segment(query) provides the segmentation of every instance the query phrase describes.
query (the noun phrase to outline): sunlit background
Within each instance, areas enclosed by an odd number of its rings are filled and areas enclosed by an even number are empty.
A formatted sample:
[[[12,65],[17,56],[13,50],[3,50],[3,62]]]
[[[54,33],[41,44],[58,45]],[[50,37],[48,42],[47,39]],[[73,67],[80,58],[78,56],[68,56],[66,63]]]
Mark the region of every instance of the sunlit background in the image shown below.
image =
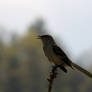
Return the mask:
[[[48,83],[46,79],[46,78],[49,73],[51,69],[51,66],[47,59],[44,55],[42,48],[42,46],[41,41],[36,39],[38,34],[39,35],[44,34],[51,34],[57,43],[65,52],[71,60],[89,71],[92,72],[92,19],[92,0],[76,0],[78,1],[72,0],[3,0],[1,1],[0,2],[0,76],[0,92],[47,92],[48,87]],[[58,78],[55,83],[54,86],[53,92],[57,92],[55,91],[62,92],[91,92],[92,90],[92,80],[83,74],[79,72],[69,69],[69,70],[68,74],[65,74],[61,71],[59,71],[59,75]]]

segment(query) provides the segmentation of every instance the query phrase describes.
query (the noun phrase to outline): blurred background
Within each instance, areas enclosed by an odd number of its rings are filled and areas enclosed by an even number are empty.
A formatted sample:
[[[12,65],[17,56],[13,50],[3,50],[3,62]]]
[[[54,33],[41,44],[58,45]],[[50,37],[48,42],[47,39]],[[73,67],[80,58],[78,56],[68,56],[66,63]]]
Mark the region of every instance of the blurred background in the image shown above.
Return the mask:
[[[59,1],[53,0],[2,0],[4,1],[0,1],[0,92],[47,92],[48,88],[48,82],[46,79],[51,69],[51,66],[48,60],[44,55],[42,48],[42,46],[41,41],[37,39],[37,35],[48,34],[52,35],[56,42],[66,53],[71,60],[89,71],[92,72],[92,25],[91,27],[92,21],[92,1],[90,0],[76,0],[78,1],[70,0],[57,0]],[[54,84],[53,92],[59,91],[57,92],[91,92],[92,90],[92,79],[89,78],[83,74],[75,70],[74,71],[69,68],[67,74],[63,73],[60,69],[59,71],[59,75]]]

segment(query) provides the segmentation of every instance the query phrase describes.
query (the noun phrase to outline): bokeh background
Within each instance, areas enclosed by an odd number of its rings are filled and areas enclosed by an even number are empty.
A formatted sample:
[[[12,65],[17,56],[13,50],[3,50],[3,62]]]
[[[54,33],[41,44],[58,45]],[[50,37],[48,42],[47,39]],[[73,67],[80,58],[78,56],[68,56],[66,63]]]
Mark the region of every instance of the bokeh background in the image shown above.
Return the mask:
[[[48,82],[46,79],[51,69],[51,66],[48,60],[45,56],[42,49],[42,45],[41,40],[37,39],[37,35],[48,34],[52,35],[56,42],[65,52],[72,61],[91,72],[92,72],[92,25],[91,27],[92,21],[92,1],[90,0],[79,0],[75,1],[71,0],[57,0],[59,1],[53,0],[15,0],[2,0],[4,1],[0,1],[0,92],[47,92],[48,88]],[[66,74],[59,70],[59,74],[54,84],[53,91],[54,92],[58,91],[59,92],[91,92],[92,90],[92,79],[89,78],[83,74],[75,70],[68,68],[68,73]]]

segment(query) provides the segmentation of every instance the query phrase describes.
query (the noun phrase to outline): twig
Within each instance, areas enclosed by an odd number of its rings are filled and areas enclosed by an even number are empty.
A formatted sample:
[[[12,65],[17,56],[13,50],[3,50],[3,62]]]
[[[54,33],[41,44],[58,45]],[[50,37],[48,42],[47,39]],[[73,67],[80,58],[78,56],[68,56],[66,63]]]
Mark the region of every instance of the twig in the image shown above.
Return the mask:
[[[51,70],[50,75],[47,80],[48,80],[49,83],[48,92],[51,92],[54,80],[55,78],[56,80],[57,74],[57,66],[55,66],[52,68],[52,72]]]

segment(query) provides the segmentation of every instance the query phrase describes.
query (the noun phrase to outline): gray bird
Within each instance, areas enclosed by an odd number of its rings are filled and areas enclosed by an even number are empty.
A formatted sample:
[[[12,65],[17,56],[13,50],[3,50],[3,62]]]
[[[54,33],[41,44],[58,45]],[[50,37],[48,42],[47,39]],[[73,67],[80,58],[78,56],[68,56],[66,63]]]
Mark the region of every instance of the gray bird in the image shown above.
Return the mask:
[[[74,68],[75,68],[81,72],[82,72],[88,76],[92,78],[92,74],[78,65],[71,61],[62,49],[58,46],[57,45],[52,37],[53,36],[47,35],[41,35],[37,37],[42,40],[44,53],[45,55],[51,63],[55,64],[56,67],[58,67],[65,72],[67,72],[66,66],[67,67],[68,66],[73,69]]]

